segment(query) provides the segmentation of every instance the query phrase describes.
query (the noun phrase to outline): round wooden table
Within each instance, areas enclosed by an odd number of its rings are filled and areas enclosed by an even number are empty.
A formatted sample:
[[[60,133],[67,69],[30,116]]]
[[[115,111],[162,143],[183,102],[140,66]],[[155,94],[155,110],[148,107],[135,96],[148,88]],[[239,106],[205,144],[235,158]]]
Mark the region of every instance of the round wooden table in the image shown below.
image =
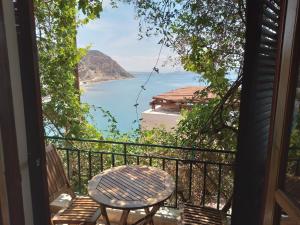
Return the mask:
[[[110,224],[105,207],[124,210],[120,220],[120,224],[123,225],[127,224],[127,220],[130,210],[141,209],[145,209],[146,216],[134,223],[135,225],[142,224],[153,224],[153,217],[166,200],[171,196],[175,188],[175,184],[173,178],[166,172],[156,168],[145,166],[121,166],[106,170],[92,178],[88,185],[88,192],[91,198],[100,204],[100,207],[103,218],[106,225],[110,225]]]

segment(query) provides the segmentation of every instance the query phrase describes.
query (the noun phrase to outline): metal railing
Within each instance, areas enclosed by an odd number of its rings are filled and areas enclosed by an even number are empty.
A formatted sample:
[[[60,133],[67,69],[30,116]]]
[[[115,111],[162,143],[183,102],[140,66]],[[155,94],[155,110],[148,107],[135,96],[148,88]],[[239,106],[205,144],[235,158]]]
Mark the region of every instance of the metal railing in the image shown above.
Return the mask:
[[[55,144],[64,163],[68,177],[75,191],[81,194],[86,194],[86,187],[88,182],[93,176],[106,169],[117,166],[124,165],[147,165],[160,168],[166,171],[173,176],[175,183],[175,190],[173,196],[166,202],[166,206],[176,208],[182,203],[188,201],[196,205],[207,206],[213,207],[219,209],[225,204],[232,194],[233,184],[233,165],[235,158],[235,152],[231,151],[211,149],[203,149],[173,146],[122,142],[96,140],[74,139],[68,139],[57,137],[47,137],[47,142]]]
[[[217,209],[221,209],[231,197],[233,189],[233,169],[235,158],[235,151],[227,150],[205,149],[163,145],[121,142],[102,140],[69,139],[58,137],[46,137],[47,142],[55,144],[64,163],[68,178],[75,191],[80,194],[86,194],[87,183],[92,177],[106,169],[117,166],[124,165],[147,165],[160,168],[166,171],[173,176],[175,183],[175,190],[173,196],[166,202],[165,206],[175,208],[187,201],[195,205],[212,207]],[[299,148],[290,149],[291,156],[288,161],[287,173],[293,176],[300,176],[300,161],[299,154],[294,152],[300,152]]]

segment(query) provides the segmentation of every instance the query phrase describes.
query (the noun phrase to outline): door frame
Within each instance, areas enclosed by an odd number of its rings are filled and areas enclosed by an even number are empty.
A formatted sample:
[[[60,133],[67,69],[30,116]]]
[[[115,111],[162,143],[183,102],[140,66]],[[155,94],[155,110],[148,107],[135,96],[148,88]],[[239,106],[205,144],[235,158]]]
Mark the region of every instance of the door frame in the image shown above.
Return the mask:
[[[47,181],[45,150],[42,117],[42,113],[38,64],[38,58],[36,44],[33,4],[33,0],[19,0],[15,1],[7,0],[0,0],[0,106],[0,129],[0,197],[1,213],[0,224],[51,225]],[[15,21],[15,13],[14,9],[18,9],[18,25]],[[17,1],[16,7],[12,4]]]
[[[11,72],[9,62],[9,53],[7,35],[8,31],[7,30],[8,18],[7,13],[7,5],[5,1],[0,0],[0,105],[2,106],[0,112],[0,186],[1,224],[25,224],[22,189],[22,181],[20,169],[19,160],[16,129],[14,113],[13,98],[11,83]],[[18,207],[15,207],[17,203]]]
[[[283,191],[285,176],[286,163],[288,155],[289,146],[290,126],[292,119],[294,104],[298,75],[298,67],[300,63],[300,0],[288,0],[286,7],[283,43],[281,50],[281,57],[279,77],[278,88],[275,104],[275,111],[273,127],[273,132],[268,157],[269,161],[266,176],[266,181],[265,194],[266,194],[262,224],[267,225],[278,225],[280,221],[281,212],[280,208],[282,208],[296,224],[299,224],[300,218],[300,209],[295,206],[289,198]]]

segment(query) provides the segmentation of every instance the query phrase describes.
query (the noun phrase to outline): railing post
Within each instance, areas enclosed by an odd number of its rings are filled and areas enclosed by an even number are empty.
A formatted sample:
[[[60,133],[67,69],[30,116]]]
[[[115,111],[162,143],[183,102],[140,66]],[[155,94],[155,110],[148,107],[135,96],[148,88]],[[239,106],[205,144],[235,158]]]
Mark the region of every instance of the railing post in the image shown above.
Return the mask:
[[[176,160],[176,170],[175,185],[175,208],[177,208],[178,204],[178,178],[179,162],[180,161]]]
[[[191,200],[192,192],[192,180],[193,172],[192,174],[193,170],[192,172],[193,168],[193,166],[192,162],[190,162],[189,167],[189,202]]]
[[[103,166],[103,155],[101,152],[100,157],[100,171],[102,172],[104,167]]]
[[[206,186],[207,170],[207,164],[208,163],[204,162],[203,178],[203,183],[202,198],[201,200],[202,206],[205,206],[206,190]]]
[[[296,162],[295,175],[296,176],[300,176],[300,159],[297,159]]]
[[[70,163],[69,150],[66,150],[67,164],[67,172],[68,180],[70,180],[71,170]]]
[[[222,166],[220,163],[218,166],[218,185],[217,200],[217,208],[219,211],[220,207],[220,201],[221,193],[222,173]]]
[[[127,165],[127,145],[125,144],[123,144],[124,156],[124,165]]]
[[[89,150],[88,155],[89,169],[89,179],[93,178],[92,177],[92,165],[91,154],[91,150]]]
[[[112,167],[115,167],[115,156],[113,152],[111,156],[112,156]]]
[[[77,158],[78,174],[78,191],[80,194],[82,190],[81,189],[81,164],[80,155],[80,151],[81,150],[77,149]]]

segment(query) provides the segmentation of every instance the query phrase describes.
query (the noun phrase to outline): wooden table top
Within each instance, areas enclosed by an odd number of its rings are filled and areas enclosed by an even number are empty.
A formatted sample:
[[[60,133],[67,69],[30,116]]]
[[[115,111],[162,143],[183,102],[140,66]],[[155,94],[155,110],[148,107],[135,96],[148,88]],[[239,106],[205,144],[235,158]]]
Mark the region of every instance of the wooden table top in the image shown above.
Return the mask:
[[[119,209],[139,209],[153,206],[164,201],[170,197],[175,188],[175,184],[173,178],[166,172],[156,168],[145,166],[121,166],[106,170],[92,178],[88,185],[88,192],[91,197],[92,198],[99,203],[108,207]]]

